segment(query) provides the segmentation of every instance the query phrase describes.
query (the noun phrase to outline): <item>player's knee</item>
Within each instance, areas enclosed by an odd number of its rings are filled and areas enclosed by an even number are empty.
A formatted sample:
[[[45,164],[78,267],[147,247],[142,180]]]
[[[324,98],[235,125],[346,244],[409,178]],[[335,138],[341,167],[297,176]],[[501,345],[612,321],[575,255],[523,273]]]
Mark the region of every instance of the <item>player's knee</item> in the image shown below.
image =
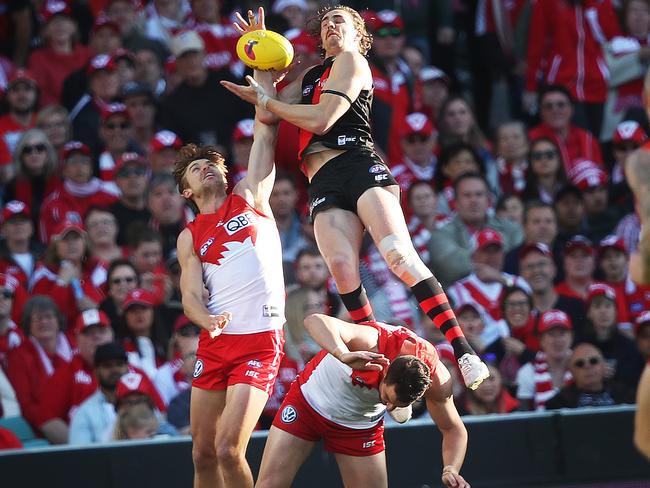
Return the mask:
[[[202,446],[194,444],[192,451],[192,456],[195,469],[199,471],[203,470],[216,469],[218,462],[216,449],[213,445],[207,446]]]
[[[354,256],[347,253],[338,252],[326,257],[326,260],[329,270],[339,286],[344,286],[339,282],[354,279],[356,276],[355,270],[359,269]]]
[[[243,453],[235,446],[229,443],[222,443],[216,445],[216,458],[221,468],[227,470],[239,466],[243,459]]]
[[[410,240],[404,239],[394,234],[389,234],[379,243],[378,247],[387,264],[393,273],[406,282],[410,286],[432,276],[432,274],[428,267],[423,263],[413,246]]]

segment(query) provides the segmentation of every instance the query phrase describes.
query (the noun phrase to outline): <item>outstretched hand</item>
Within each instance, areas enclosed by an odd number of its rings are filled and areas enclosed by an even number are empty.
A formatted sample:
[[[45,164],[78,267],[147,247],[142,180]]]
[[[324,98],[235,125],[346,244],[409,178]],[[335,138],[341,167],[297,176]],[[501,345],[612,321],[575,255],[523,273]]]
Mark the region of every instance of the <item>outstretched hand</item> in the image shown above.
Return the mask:
[[[248,21],[238,12],[235,13],[236,20],[233,24],[236,30],[242,35],[248,32],[251,32],[259,30],[266,30],[265,23],[264,7],[260,7],[259,6],[257,20],[252,10],[248,10],[247,15]]]
[[[344,353],[339,356],[339,360],[353,369],[363,371],[380,371],[389,366],[390,362],[383,354],[381,354],[365,351],[355,351]]]
[[[469,483],[459,474],[454,472],[445,472],[442,476],[442,481],[445,487],[454,488],[471,488]]]
[[[266,103],[270,98],[263,86],[250,76],[246,76],[247,85],[240,85],[224,80],[219,82],[227,89],[245,101],[255,105],[259,105],[263,108],[266,108]]]

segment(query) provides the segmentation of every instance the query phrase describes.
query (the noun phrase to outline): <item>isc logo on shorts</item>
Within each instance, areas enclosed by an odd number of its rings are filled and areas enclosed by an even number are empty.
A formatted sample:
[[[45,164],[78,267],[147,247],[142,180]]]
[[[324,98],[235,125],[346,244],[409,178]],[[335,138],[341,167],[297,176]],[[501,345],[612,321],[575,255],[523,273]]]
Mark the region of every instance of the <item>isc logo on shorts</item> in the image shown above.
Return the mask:
[[[237,232],[244,228],[251,226],[255,223],[255,218],[252,212],[247,211],[232,218],[226,222],[224,226],[228,234],[232,235]]]
[[[289,405],[288,405],[282,410],[281,414],[280,419],[281,417],[282,422],[287,423],[287,424],[292,423],[296,420],[298,415],[296,410],[293,406]]]
[[[362,447],[364,449],[375,447],[376,443],[376,440],[371,440],[373,441],[369,441],[363,442]]]
[[[369,168],[369,173],[374,174],[382,173],[382,172],[386,171],[386,167],[382,164],[375,164]]]
[[[193,378],[198,378],[202,373],[204,368],[203,361],[200,359],[196,361],[196,362],[193,374]]]

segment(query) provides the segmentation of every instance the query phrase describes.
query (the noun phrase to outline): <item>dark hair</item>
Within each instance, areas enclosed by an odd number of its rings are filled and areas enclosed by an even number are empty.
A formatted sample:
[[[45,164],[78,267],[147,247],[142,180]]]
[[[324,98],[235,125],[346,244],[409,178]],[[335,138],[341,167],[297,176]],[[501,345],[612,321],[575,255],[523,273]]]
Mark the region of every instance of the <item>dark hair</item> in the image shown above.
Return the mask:
[[[485,174],[486,170],[484,161],[472,145],[464,142],[455,142],[443,148],[435,168],[434,179],[434,188],[437,192],[441,192],[445,185],[447,178],[442,171],[449,164],[452,159],[462,152],[466,151],[470,153],[477,164],[479,168],[480,173]]]
[[[509,296],[515,293],[519,292],[523,293],[526,297],[529,307],[532,310],[534,307],[532,296],[524,289],[522,287],[515,285],[511,286],[508,286],[503,289],[501,297],[501,309],[505,317],[505,303]]]
[[[554,208],[558,201],[562,199],[568,195],[574,195],[578,200],[582,201],[583,197],[582,193],[579,188],[571,184],[567,184],[558,190],[555,196],[553,204]]]
[[[538,179],[533,170],[532,155],[535,146],[542,142],[550,144],[554,147],[558,161],[558,167],[556,171],[556,183],[564,184],[567,180],[562,154],[556,142],[549,138],[545,137],[539,137],[530,142],[528,158],[529,164],[525,171],[525,177],[526,185],[522,195],[523,200],[527,201],[531,199],[539,199]]]
[[[520,197],[516,194],[503,194],[497,201],[495,208],[496,211],[505,210],[505,206],[507,202],[511,199],[516,199],[523,203]]]
[[[158,172],[153,174],[150,180],[146,190],[145,197],[148,199],[153,189],[166,184],[171,186],[174,189],[176,189],[176,184],[175,180],[173,176],[167,173],[162,173]]]
[[[182,192],[187,186],[187,182],[185,178],[185,173],[187,168],[193,161],[205,159],[216,164],[219,170],[225,175],[227,171],[224,157],[218,151],[216,147],[210,145],[204,146],[198,146],[195,144],[188,144],[181,148],[174,164],[173,172],[173,176],[178,186],[179,191]]]
[[[163,239],[160,233],[146,226],[142,226],[142,227],[135,229],[130,233],[129,237],[129,246],[131,249],[135,249],[139,247],[142,243],[157,242],[163,247]]]
[[[417,180],[413,181],[406,192],[406,202],[410,207],[410,201],[412,193],[416,187],[422,186],[426,186],[432,189],[432,190],[437,196],[439,192],[434,186],[434,182],[425,180]]]
[[[110,281],[113,274],[117,268],[125,266],[131,268],[135,274],[136,278],[137,287],[140,287],[140,277],[135,267],[132,262],[127,259],[119,258],[112,261],[109,266],[107,272],[107,281],[110,287]]]
[[[106,206],[100,205],[91,205],[87,210],[83,219],[84,225],[86,225],[86,222],[90,214],[94,212],[108,213],[111,214],[115,219],[115,216],[113,212]]]
[[[280,181],[286,181],[290,183],[294,189],[297,189],[297,185],[296,180],[294,174],[285,170],[278,170],[276,173],[274,182],[276,183]]]
[[[545,96],[551,93],[560,93],[564,95],[568,98],[570,104],[573,105],[573,98],[569,90],[565,86],[557,84],[549,84],[541,87],[539,91],[539,101],[541,106],[543,100]]]
[[[390,365],[385,376],[385,381],[387,385],[394,385],[398,401],[405,403],[411,403],[422,397],[431,384],[430,373],[430,368],[421,360],[411,355],[406,355],[397,357]]]
[[[489,149],[489,143],[486,137],[481,130],[476,119],[476,112],[468,100],[460,94],[451,94],[443,102],[438,112],[436,120],[438,124],[439,134],[439,144],[443,148],[456,142],[462,142],[457,136],[449,133],[449,129],[444,122],[444,115],[450,105],[455,102],[460,101],[464,103],[468,108],[474,120],[473,126],[472,124],[467,135],[462,141],[468,143],[477,150],[482,149]]]
[[[21,323],[23,330],[27,336],[31,335],[30,331],[31,325],[31,317],[34,312],[46,312],[51,311],[55,314],[60,331],[65,329],[65,319],[58,306],[49,296],[41,295],[35,295],[28,299],[26,303],[24,304],[21,317]]]
[[[488,192],[490,192],[490,187],[488,182],[484,174],[473,172],[469,172],[463,174],[459,176],[453,184],[454,191],[457,196],[458,194],[458,188],[463,181],[470,179],[476,179],[481,180],[484,184]]]
[[[307,26],[306,30],[308,34],[318,40],[318,47],[322,56],[324,57],[325,51],[322,45],[322,40],[320,34],[321,25],[323,17],[332,10],[342,10],[348,12],[351,16],[355,27],[357,31],[361,36],[359,44],[359,52],[365,56],[371,50],[373,39],[372,35],[368,31],[364,19],[356,10],[350,7],[342,5],[328,5],[320,7],[316,15],[307,21]]]
[[[317,248],[316,248],[312,246],[308,246],[308,247],[301,249],[297,254],[294,261],[296,267],[298,263],[303,256],[318,257],[322,258],[324,259],[322,255]]]
[[[534,199],[527,202],[524,207],[524,211],[523,220],[524,224],[526,223],[529,216],[529,214],[532,210],[537,209],[546,208],[551,210],[555,214],[554,208],[551,204],[543,202],[537,199]]]

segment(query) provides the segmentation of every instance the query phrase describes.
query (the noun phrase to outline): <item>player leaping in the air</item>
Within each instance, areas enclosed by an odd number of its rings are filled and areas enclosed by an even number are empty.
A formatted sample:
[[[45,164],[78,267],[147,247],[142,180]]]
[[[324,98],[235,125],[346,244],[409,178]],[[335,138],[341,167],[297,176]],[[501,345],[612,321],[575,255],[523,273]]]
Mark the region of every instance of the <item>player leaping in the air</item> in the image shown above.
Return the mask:
[[[453,347],[466,385],[474,390],[490,373],[467,342],[441,286],[413,247],[400,205],[398,185],[385,164],[374,151],[369,119],[373,90],[372,74],[365,56],[370,48],[372,41],[358,12],[346,6],[327,7],[319,13],[321,46],[325,55],[324,63],[308,69],[277,96],[254,82],[241,86],[223,81],[224,86],[245,100],[300,128],[300,156],[303,170],[309,179],[310,210],[318,246],[335,280],[343,301],[353,320],[360,322],[373,319],[372,310],[360,281],[359,254],[364,230],[368,230],[391,270],[409,286],[424,311],[444,334]],[[240,17],[237,26],[241,33],[264,28],[263,11],[260,7],[257,23],[249,11],[249,24]]]
[[[190,412],[196,487],[253,488],[253,478],[245,457],[247,444],[274,384],[282,357],[285,292],[283,278],[281,244],[278,232],[269,204],[275,173],[273,162],[277,126],[264,125],[256,118],[253,144],[246,176],[227,195],[225,159],[212,147],[198,147],[192,144],[182,148],[173,171],[182,196],[196,204],[200,213],[178,237],[178,256],[182,271],[180,283],[184,310],[189,319],[202,327],[192,388]],[[274,91],[269,73],[256,73],[266,90]],[[208,305],[204,305],[204,286],[209,291]]]

